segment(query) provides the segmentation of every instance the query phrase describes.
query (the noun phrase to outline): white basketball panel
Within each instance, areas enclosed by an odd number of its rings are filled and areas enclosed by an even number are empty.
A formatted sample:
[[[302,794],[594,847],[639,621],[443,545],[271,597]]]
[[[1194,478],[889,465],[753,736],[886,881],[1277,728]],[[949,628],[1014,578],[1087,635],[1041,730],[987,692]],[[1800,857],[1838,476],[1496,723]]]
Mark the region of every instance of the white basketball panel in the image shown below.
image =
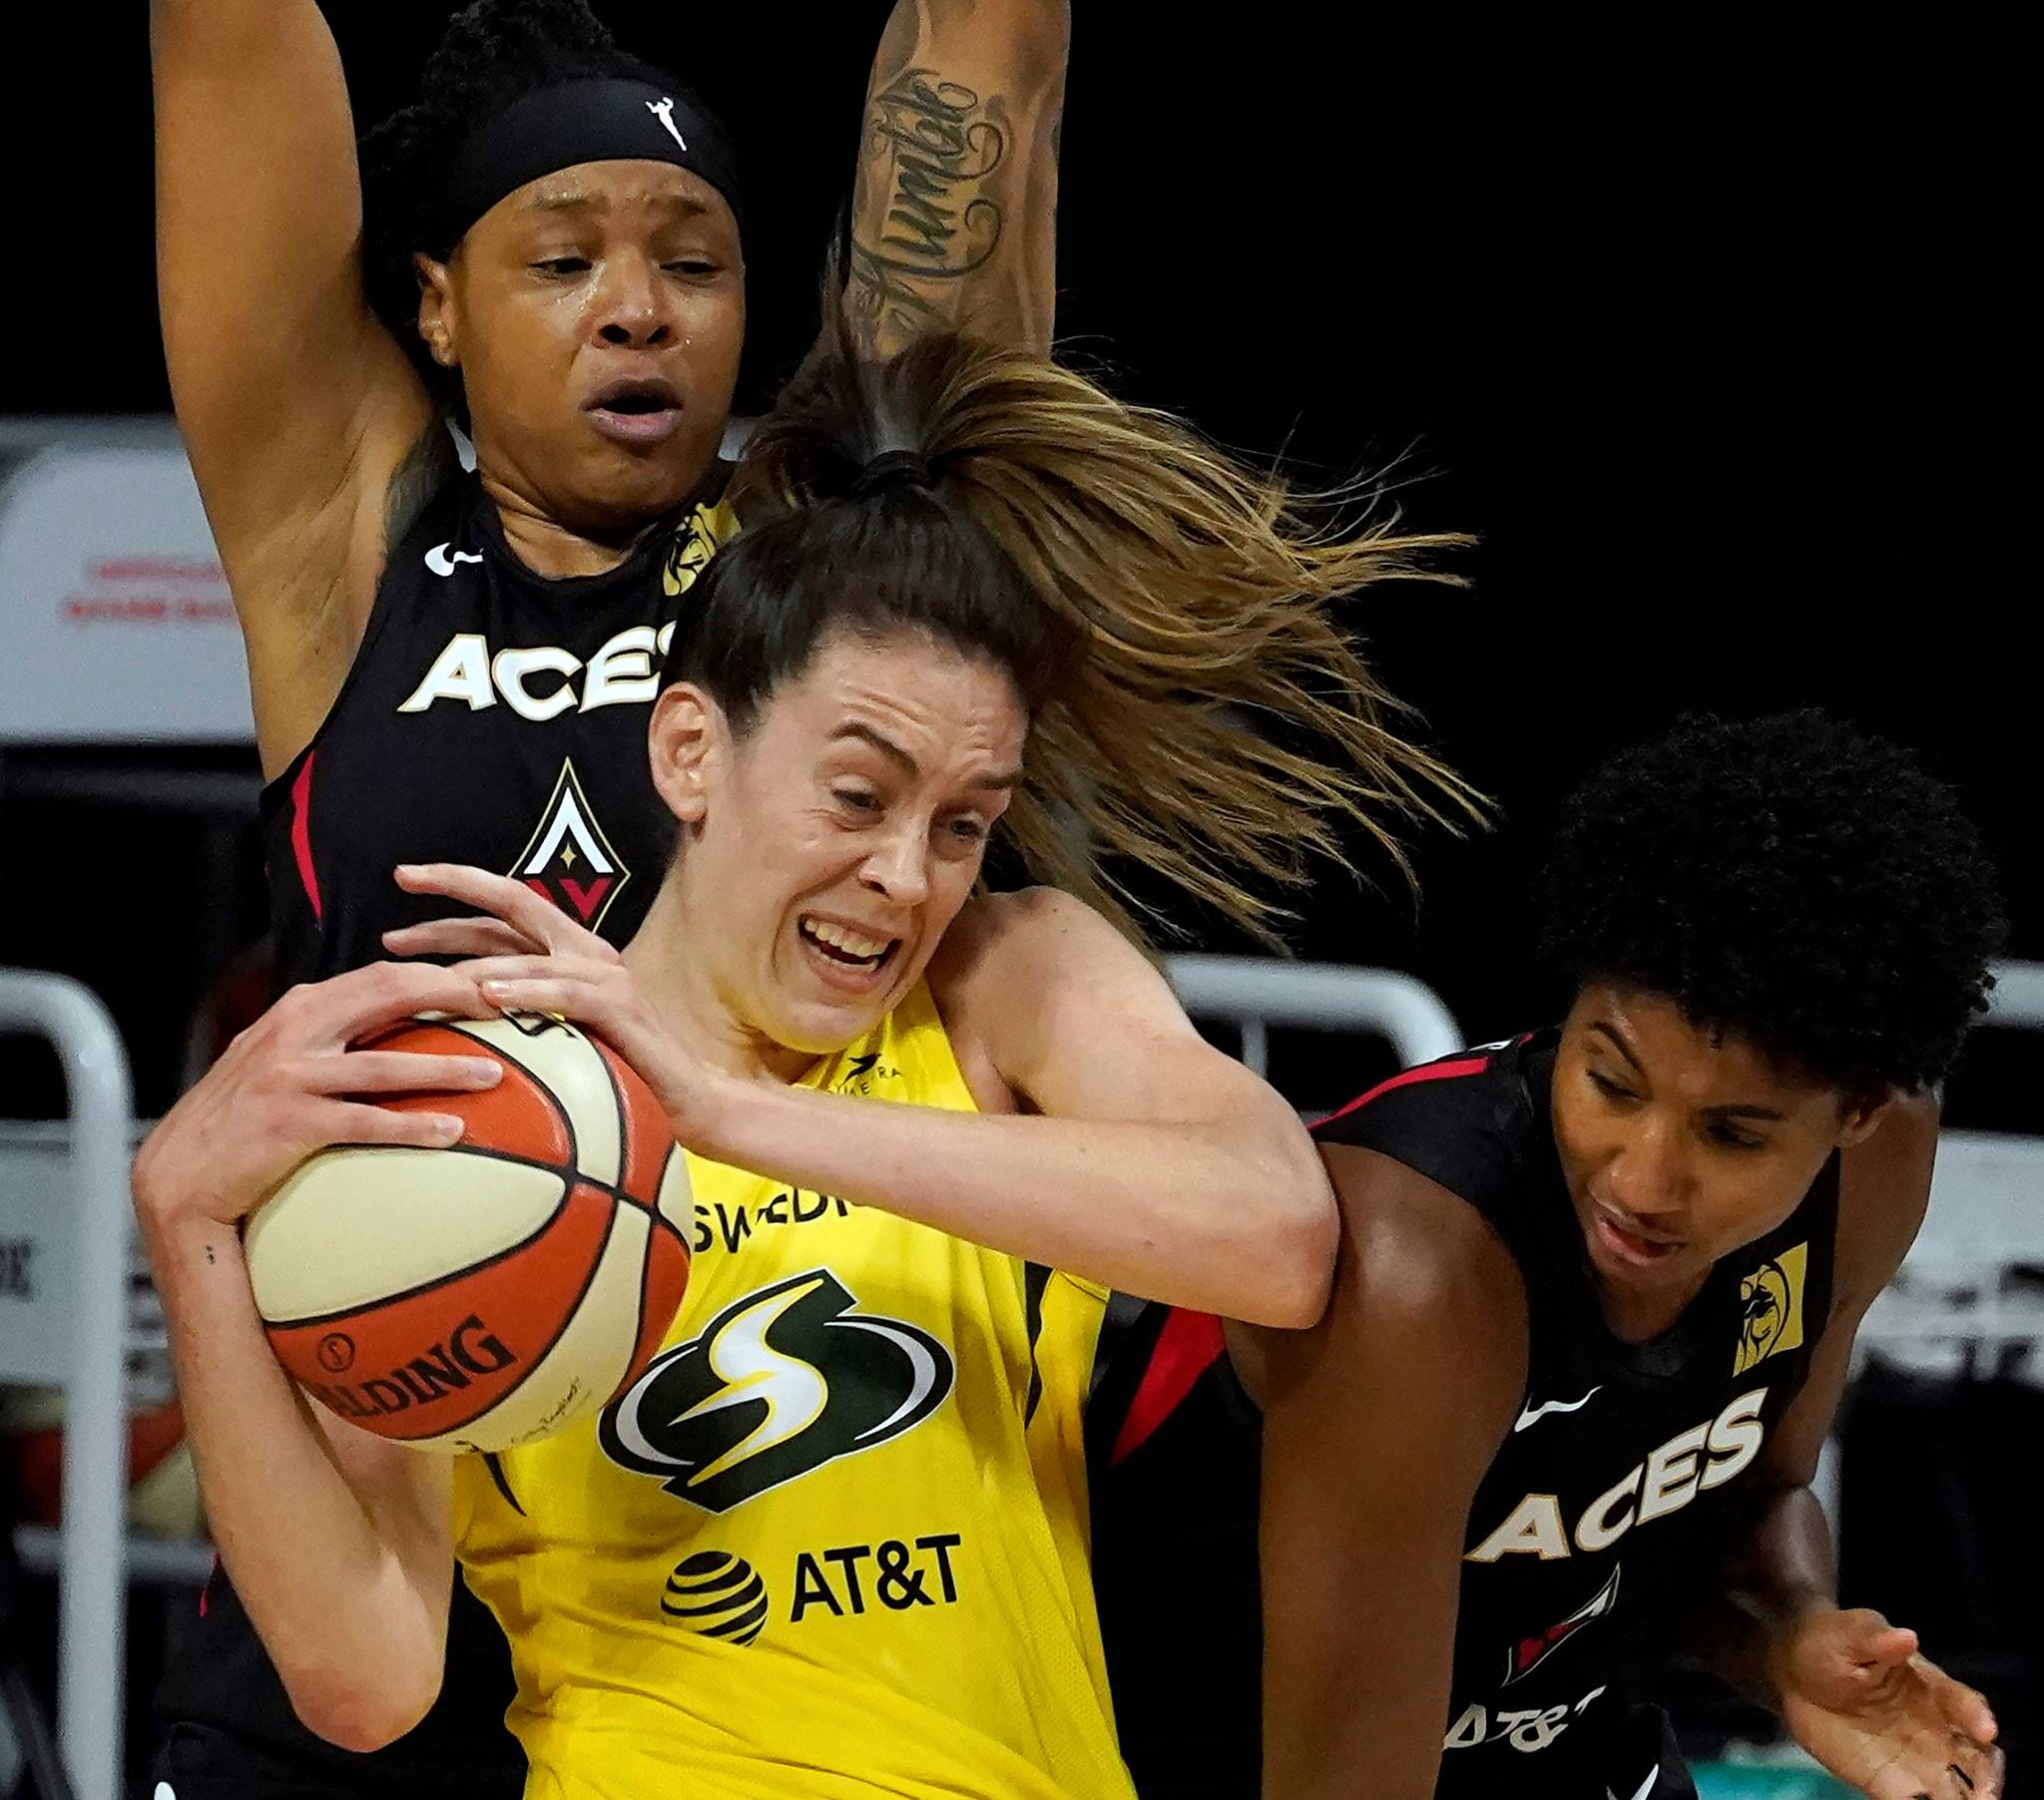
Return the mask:
[[[688,1153],[677,1145],[669,1156],[655,1200],[656,1209],[682,1236],[685,1244],[693,1243],[694,1210],[693,1191],[688,1170]]]
[[[259,1313],[272,1324],[323,1316],[410,1291],[507,1250],[539,1230],[562,1202],[566,1183],[561,1173],[541,1166],[449,1149],[357,1145],[329,1148],[308,1159],[250,1217],[245,1252]]]

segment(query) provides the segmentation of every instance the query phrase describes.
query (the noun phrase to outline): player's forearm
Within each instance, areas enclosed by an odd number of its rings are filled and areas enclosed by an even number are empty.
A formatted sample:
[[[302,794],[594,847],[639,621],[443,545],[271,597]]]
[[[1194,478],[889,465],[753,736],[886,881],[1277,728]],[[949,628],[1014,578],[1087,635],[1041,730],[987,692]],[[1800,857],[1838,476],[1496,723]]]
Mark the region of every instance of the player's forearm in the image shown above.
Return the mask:
[[[144,1208],[145,1233],[169,1329],[181,1400],[209,1521],[225,1566],[302,1719],[314,1730],[347,1748],[366,1749],[390,1740],[417,1721],[438,1689],[444,1646],[445,1593],[439,1597],[439,1615],[336,1466],[305,1402],[270,1353],[254,1301],[238,1234],[227,1224],[157,1226]]]
[[[1813,1494],[1799,1485],[1773,1494],[1721,1566],[1720,1584],[1698,1610],[1684,1649],[1762,1704],[1776,1708],[1780,1699],[1771,1666],[1774,1648],[1795,1624],[1812,1612],[1836,1606],[1835,1561],[1828,1525]]]
[[[1402,1613],[1372,1619],[1369,1600],[1315,1570],[1307,1582],[1277,1600],[1266,1597],[1263,1798],[1272,1800],[1431,1800],[1442,1760],[1442,1727],[1449,1705],[1452,1629],[1437,1644],[1411,1645]],[[1299,1614],[1331,1611],[1347,1598],[1350,1617],[1331,1629],[1285,1641]]]
[[[978,1243],[1144,1296],[1262,1324],[1296,1327],[1312,1323],[1324,1304],[1337,1229],[1322,1165],[1293,1122],[1248,1120],[1171,1125],[985,1115],[894,1105],[762,1084],[746,1084],[729,1091],[708,1140],[691,1136],[692,1150],[801,1187],[891,1211]]]
[[[1070,32],[1067,0],[897,0],[872,67],[854,189],[845,302],[855,332],[874,354],[892,353],[925,331],[961,328],[1048,354],[1054,313],[1057,160]]]

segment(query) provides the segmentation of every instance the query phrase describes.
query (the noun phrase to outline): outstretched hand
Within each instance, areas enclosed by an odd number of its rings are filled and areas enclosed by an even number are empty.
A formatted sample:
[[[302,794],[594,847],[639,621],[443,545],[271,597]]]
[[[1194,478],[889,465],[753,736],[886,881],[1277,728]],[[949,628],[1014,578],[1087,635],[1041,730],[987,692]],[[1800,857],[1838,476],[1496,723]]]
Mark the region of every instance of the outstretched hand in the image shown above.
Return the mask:
[[[683,1144],[703,1148],[721,1087],[717,1078],[682,1044],[645,997],[616,949],[569,918],[549,900],[515,879],[460,864],[401,865],[395,878],[408,892],[437,894],[479,908],[477,916],[419,923],[384,933],[384,945],[395,954],[467,956],[449,972],[475,984],[485,1002],[501,1010],[554,1014],[586,1027],[609,1043],[651,1087]]]
[[[315,1149],[336,1143],[445,1147],[459,1140],[465,1127],[459,1115],[378,1107],[374,1096],[475,1092],[496,1085],[502,1072],[491,1058],[353,1048],[360,1040],[421,1013],[485,1018],[490,1014],[473,981],[454,970],[383,962],[290,990],[242,1035],[150,1134],[134,1165],[134,1194],[144,1222],[160,1232],[187,1223],[231,1224],[255,1208],[289,1170]]]
[[[1983,1695],[1955,1680],[1919,1654],[1916,1634],[1867,1609],[1830,1609],[1811,1614],[1796,1625],[1774,1654],[1773,1668],[1785,1722],[1798,1742],[1828,1770],[1874,1800],[2000,1800],[2006,1759],[1993,1742],[1999,1728]]]

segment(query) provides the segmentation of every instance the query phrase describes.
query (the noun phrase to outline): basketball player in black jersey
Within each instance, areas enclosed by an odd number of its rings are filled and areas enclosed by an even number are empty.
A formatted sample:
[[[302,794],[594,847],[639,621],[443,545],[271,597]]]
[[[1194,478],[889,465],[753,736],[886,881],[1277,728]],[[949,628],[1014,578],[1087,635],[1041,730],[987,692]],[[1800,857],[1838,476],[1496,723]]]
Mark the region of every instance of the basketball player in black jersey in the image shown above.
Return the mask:
[[[315,0],[152,0],[162,314],[177,412],[245,630],[255,701],[279,987],[374,961],[382,933],[436,910],[391,883],[398,862],[452,858],[517,875],[614,943],[629,938],[651,897],[672,831],[643,749],[661,653],[686,589],[732,527],[718,458],[744,334],[744,267],[734,159],[722,128],[670,75],[621,54],[581,0],[483,0],[457,17],[425,73],[421,101],[355,143],[340,66]],[[959,323],[1040,348],[1049,344],[1055,161],[1067,28],[1065,0],[899,0],[872,71],[851,219],[847,311],[867,344],[890,347],[926,324]],[[163,1690],[171,1739],[159,1771],[175,1800],[290,1795],[516,1795],[524,1767],[500,1719],[512,1686],[501,1633],[458,1589],[444,1697],[424,1726],[371,1760],[338,1752],[302,1728],[230,1587],[217,1575],[197,1633]],[[949,244],[888,219],[908,195],[976,223]],[[455,410],[469,429],[478,467],[462,474],[443,421]]]
[[[1988,1704],[1918,1655],[1915,1634],[1838,1601],[1826,1523],[1807,1485],[1849,1373],[1855,1328],[1906,1252],[1924,1215],[1937,1130],[1937,1092],[1983,999],[2001,926],[1991,871],[1951,795],[1904,754],[1813,711],[1744,724],[1699,719],[1603,768],[1573,797],[1545,885],[1546,946],[1577,987],[1562,1027],[1407,1072],[1317,1129],[1344,1213],[1345,1239],[1329,1314],[1313,1332],[1263,1339],[1266,1794],[1272,1798],[1634,1800],[1695,1793],[1661,1717],[1629,1703],[1627,1665],[1643,1630],[1668,1633],[1771,1705],[1815,1759],[1874,1800],[1986,1800],[2001,1788]]]

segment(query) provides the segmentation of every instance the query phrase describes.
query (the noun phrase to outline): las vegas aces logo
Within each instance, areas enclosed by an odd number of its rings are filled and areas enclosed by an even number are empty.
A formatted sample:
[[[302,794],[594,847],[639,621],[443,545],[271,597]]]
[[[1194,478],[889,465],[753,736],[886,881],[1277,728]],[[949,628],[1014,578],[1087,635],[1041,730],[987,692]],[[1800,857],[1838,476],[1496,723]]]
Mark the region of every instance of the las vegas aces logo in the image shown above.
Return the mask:
[[[598,1437],[607,1457],[626,1468],[661,1479],[666,1492],[719,1515],[835,1460],[873,1448],[914,1428],[941,1406],[956,1380],[954,1359],[941,1341],[909,1322],[858,1313],[850,1290],[827,1268],[808,1271],[756,1291],[722,1310],[697,1338],[664,1353],[602,1417]]]
[[[599,823],[571,759],[566,759],[539,823],[510,873],[592,931],[598,930],[610,908],[632,876]]]

